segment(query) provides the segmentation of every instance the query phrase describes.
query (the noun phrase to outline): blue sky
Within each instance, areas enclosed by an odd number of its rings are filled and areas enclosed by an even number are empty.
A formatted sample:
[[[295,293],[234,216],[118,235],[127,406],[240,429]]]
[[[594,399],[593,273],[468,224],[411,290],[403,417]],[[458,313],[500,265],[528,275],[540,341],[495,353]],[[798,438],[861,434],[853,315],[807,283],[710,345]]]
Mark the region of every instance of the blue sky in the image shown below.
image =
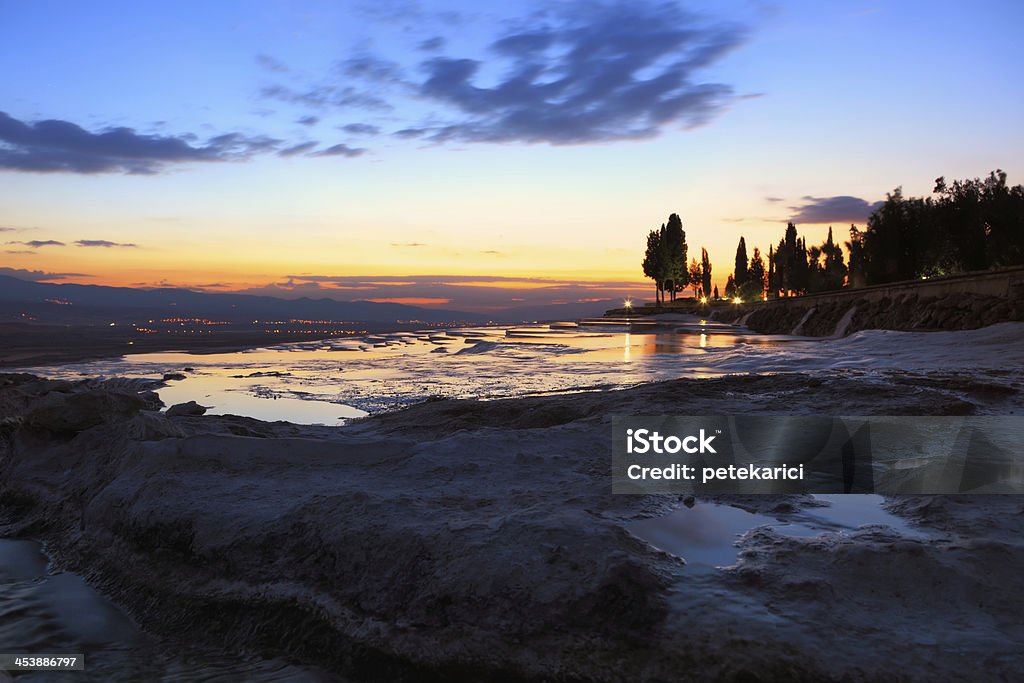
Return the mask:
[[[0,3],[0,225],[7,248],[0,266],[21,271],[80,274],[66,279],[139,285],[172,284],[349,297],[430,300],[438,304],[480,306],[629,295],[645,289],[639,267],[646,232],[675,212],[682,216],[692,254],[708,247],[719,284],[725,280],[739,236],[766,251],[794,216],[811,243],[822,240],[830,224],[840,237],[896,185],[913,195],[930,193],[935,177],[975,177],[1001,167],[1014,185],[1024,179],[1024,96],[1018,82],[1024,51],[1018,36],[1024,13],[1021,3],[885,2],[546,3],[354,2]]]

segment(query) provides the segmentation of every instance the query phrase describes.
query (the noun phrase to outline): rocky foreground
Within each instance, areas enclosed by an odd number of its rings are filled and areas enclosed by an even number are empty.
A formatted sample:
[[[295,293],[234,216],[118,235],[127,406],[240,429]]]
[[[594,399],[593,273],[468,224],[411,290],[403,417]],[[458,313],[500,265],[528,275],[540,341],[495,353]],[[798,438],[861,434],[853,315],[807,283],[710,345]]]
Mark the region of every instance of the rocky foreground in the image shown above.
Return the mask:
[[[675,498],[610,495],[610,416],[616,414],[969,414],[1020,411],[1022,390],[1017,379],[897,373],[867,379],[851,372],[811,378],[795,374],[665,382],[621,391],[499,401],[434,401],[334,428],[302,427],[236,417],[162,414],[151,384],[136,381],[64,382],[0,374],[0,534],[44,539],[58,566],[77,571],[124,608],[145,628],[170,640],[202,641],[318,664],[351,677],[379,680],[678,680],[797,681],[1014,680],[1024,668],[1024,501],[1015,496],[911,497],[891,500],[888,507],[928,533],[908,538],[882,526],[800,539],[757,528],[740,539],[740,561],[731,568],[702,573],[627,533],[625,522],[666,512],[681,502]],[[784,517],[813,502],[799,497],[747,497],[730,503]]]

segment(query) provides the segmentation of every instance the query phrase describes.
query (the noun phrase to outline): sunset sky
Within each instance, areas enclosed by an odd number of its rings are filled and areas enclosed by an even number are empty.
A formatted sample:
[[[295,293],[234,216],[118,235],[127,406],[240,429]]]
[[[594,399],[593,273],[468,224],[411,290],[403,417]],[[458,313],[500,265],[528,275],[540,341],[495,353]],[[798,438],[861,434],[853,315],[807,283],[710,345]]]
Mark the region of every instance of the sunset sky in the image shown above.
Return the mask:
[[[464,309],[652,294],[640,270],[646,233],[676,212],[682,217],[692,257],[708,247],[719,286],[731,270],[738,237],[766,252],[792,218],[811,243],[821,242],[831,224],[839,241],[896,185],[912,196],[930,193],[936,177],[976,177],[1002,167],[1012,184],[1024,182],[1023,4],[1015,0],[985,2],[655,2],[254,2],[95,3],[0,0],[0,273],[53,281],[142,286],[169,285],[301,295],[418,301]]]

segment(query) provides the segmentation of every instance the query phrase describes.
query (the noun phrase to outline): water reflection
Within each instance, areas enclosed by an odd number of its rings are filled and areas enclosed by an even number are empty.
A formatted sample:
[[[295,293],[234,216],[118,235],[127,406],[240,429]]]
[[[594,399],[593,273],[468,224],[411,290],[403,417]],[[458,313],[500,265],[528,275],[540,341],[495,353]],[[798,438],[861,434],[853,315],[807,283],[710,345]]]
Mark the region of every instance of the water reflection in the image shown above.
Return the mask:
[[[158,392],[166,405],[195,400],[215,414],[239,414],[266,420],[286,420],[294,423],[335,425],[367,413],[420,401],[432,396],[486,399],[597,388],[613,388],[683,376],[702,377],[717,374],[707,366],[707,352],[734,349],[750,336],[740,329],[681,315],[670,322],[600,320],[591,325],[568,323],[406,332],[294,344],[239,352],[196,355],[176,352],[146,354],[33,370],[49,376],[75,377],[80,375],[160,378],[166,373],[183,374],[186,378],[171,380]]]
[[[864,526],[882,525],[906,537],[920,537],[924,532],[911,526],[903,519],[884,510],[884,497],[872,494],[831,494],[814,496],[828,505],[804,508],[794,512],[775,515],[758,514],[728,505],[698,502],[693,508],[682,507],[666,516],[636,521],[626,527],[631,533],[656,547],[686,560],[689,571],[699,572],[732,565],[736,562],[739,550],[736,544],[740,536],[757,527],[766,526],[783,535],[801,537],[816,536],[827,533],[846,534]]]

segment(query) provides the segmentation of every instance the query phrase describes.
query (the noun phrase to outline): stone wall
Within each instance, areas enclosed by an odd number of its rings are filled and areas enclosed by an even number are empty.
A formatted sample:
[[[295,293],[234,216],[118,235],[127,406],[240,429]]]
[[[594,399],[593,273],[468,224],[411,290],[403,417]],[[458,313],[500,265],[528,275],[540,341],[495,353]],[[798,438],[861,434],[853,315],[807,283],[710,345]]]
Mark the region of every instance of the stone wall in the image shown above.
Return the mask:
[[[1024,268],[1008,269],[929,280],[907,282],[732,306],[714,311],[711,318],[725,322],[741,322],[757,332],[816,336],[841,336],[866,329],[921,330],[951,330],[972,329],[1008,321],[1024,321]]]

